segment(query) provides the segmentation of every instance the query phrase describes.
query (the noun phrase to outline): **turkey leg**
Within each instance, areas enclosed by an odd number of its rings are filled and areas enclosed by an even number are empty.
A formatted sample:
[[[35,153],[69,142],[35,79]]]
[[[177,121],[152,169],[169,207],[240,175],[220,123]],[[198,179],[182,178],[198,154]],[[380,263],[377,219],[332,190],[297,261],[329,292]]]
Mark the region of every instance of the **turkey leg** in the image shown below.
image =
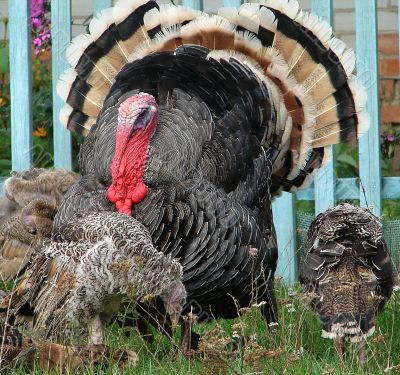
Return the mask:
[[[90,323],[88,328],[89,330],[89,345],[103,345],[104,341],[104,327],[102,322],[99,316],[97,314]]]
[[[364,337],[359,343],[359,362],[361,367],[364,368],[365,368],[366,364],[366,343],[364,339]]]
[[[199,346],[200,335],[194,332],[192,328],[196,318],[195,314],[190,313],[180,319],[182,334],[182,339],[181,344],[182,350],[184,355],[190,355],[191,351],[197,351]]]

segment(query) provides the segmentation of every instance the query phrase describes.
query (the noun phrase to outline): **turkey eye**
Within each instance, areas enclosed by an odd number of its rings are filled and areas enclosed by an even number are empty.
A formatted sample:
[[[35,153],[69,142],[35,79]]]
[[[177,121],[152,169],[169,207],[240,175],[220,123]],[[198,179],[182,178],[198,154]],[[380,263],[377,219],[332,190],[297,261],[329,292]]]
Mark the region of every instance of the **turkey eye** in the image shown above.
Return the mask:
[[[137,117],[135,121],[135,127],[137,128],[141,128],[147,125],[151,118],[151,111],[146,108],[147,109],[143,109]]]
[[[138,119],[143,119],[145,117],[147,110],[145,109],[143,110],[142,110],[138,117]]]

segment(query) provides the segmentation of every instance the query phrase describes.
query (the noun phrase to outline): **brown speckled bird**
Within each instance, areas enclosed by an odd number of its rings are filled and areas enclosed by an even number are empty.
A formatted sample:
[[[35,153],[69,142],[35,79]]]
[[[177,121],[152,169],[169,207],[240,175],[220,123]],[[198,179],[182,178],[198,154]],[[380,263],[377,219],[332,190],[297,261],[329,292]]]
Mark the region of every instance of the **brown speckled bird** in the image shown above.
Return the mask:
[[[120,367],[128,365],[136,365],[138,361],[138,356],[134,352],[127,350],[111,350],[103,346],[69,346],[43,341],[30,339],[26,334],[22,334],[17,328],[0,322],[0,371],[10,370],[22,364],[33,370],[38,364],[42,369],[49,370],[57,370],[61,373],[68,372],[83,367],[116,364]]]
[[[368,210],[345,203],[337,206],[317,216],[309,228],[302,273],[300,279],[305,291],[304,300],[320,318],[322,327],[322,337],[333,339],[341,355],[344,341],[356,342],[360,343],[360,363],[365,364],[365,339],[374,333],[376,313],[383,309],[385,304],[391,296],[394,282],[394,278],[391,258],[385,241],[383,237],[382,227],[377,217]]]
[[[0,279],[2,282],[14,280],[23,272],[29,261],[33,248],[37,247],[45,238],[49,238],[51,234],[53,224],[53,220],[57,212],[57,207],[54,199],[53,202],[43,199],[36,199],[23,208],[21,211],[4,220],[0,225]]]
[[[51,170],[39,168],[32,168],[12,175],[5,181],[4,188],[5,197],[0,199],[0,281],[9,281],[16,278],[23,270],[27,263],[33,247],[37,246],[43,239],[50,236],[52,230],[53,220],[61,200],[66,192],[77,180],[77,174],[64,169]]]
[[[74,172],[64,169],[53,169],[31,168],[21,172],[14,172],[12,176],[5,181],[4,186],[4,193],[9,202],[8,203],[14,206],[16,210],[20,210],[32,201],[36,199],[44,198],[47,199],[51,198],[55,200],[57,205],[59,204],[67,190],[76,182],[78,177]]]
[[[122,299],[125,295],[133,302],[143,299],[150,299],[159,296],[164,303],[166,311],[173,322],[177,322],[186,298],[186,291],[181,281],[182,267],[179,262],[157,251],[153,246],[149,232],[142,224],[124,214],[116,212],[104,212],[74,218],[74,220],[63,224],[53,233],[52,238],[44,243],[32,257],[32,261],[9,303],[14,317],[31,310],[33,317],[33,327],[39,338],[52,339],[64,343],[72,341],[75,334],[88,334],[90,345],[104,345],[104,328],[114,318],[120,309]]]

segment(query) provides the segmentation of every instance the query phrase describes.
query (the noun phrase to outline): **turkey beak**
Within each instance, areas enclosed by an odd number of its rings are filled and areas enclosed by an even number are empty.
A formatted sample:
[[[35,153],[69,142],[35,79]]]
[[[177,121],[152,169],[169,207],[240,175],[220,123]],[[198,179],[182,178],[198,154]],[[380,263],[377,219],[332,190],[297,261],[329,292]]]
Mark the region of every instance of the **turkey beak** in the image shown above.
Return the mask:
[[[180,314],[178,312],[174,312],[170,314],[169,313],[170,317],[173,330],[174,329],[176,328],[179,322]]]

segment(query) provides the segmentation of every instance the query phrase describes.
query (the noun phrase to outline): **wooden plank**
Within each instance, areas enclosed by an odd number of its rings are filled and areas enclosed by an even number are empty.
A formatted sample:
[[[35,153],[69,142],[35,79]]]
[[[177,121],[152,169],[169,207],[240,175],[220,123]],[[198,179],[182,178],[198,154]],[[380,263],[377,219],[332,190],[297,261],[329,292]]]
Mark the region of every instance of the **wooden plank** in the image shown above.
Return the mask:
[[[243,3],[242,0],[223,0],[223,6],[228,7],[241,7],[239,6]]]
[[[71,0],[51,0],[52,18],[52,69],[53,91],[53,131],[54,153],[54,166],[57,168],[63,168],[72,169],[71,133],[63,127],[59,120],[59,114],[62,107],[63,103],[56,91],[56,84],[61,73],[69,66],[65,58],[65,52],[70,42],[71,36]]]
[[[276,274],[282,276],[284,281],[289,284],[294,284],[297,280],[297,274],[298,268],[297,263],[296,224],[295,201],[295,195],[293,194],[284,192],[282,195],[273,202],[273,211],[274,223],[277,237],[278,247],[278,265]]]
[[[370,115],[371,123],[369,131],[360,140],[360,177],[365,189],[365,196],[361,191],[360,198],[360,205],[372,207],[374,214],[381,216],[381,197],[382,199],[381,178],[380,147],[380,123],[379,106],[378,85],[379,81],[378,74],[377,25],[377,10],[376,1],[356,0],[356,38],[357,60],[357,74],[368,90],[368,99],[367,108]]]
[[[3,197],[4,193],[3,189],[5,180],[6,178],[4,177],[0,177],[0,198]]]
[[[105,8],[108,8],[113,6],[113,1],[111,0],[93,0],[93,14],[95,15]]]
[[[12,159],[12,169],[16,171],[20,171],[31,167],[33,162],[32,111],[32,53],[31,36],[30,13],[30,0],[9,1],[9,20],[10,74],[11,114]]]
[[[318,172],[315,178],[315,211],[316,215],[327,210],[328,208],[333,207],[336,203],[336,184],[335,161],[335,152],[334,147],[330,147],[332,154],[332,162],[327,165],[326,167]],[[331,24],[333,23],[333,0],[328,0],[323,1],[319,0],[312,0],[312,12]]]
[[[203,0],[182,0],[182,5],[189,7],[194,9],[203,10]]]
[[[344,178],[337,180],[337,193],[336,198],[339,200],[349,199],[354,200],[360,200],[359,178]],[[383,178],[382,199],[400,199],[400,177],[387,177]],[[314,185],[306,189],[299,191],[296,195],[298,200],[314,200],[315,194]]]

